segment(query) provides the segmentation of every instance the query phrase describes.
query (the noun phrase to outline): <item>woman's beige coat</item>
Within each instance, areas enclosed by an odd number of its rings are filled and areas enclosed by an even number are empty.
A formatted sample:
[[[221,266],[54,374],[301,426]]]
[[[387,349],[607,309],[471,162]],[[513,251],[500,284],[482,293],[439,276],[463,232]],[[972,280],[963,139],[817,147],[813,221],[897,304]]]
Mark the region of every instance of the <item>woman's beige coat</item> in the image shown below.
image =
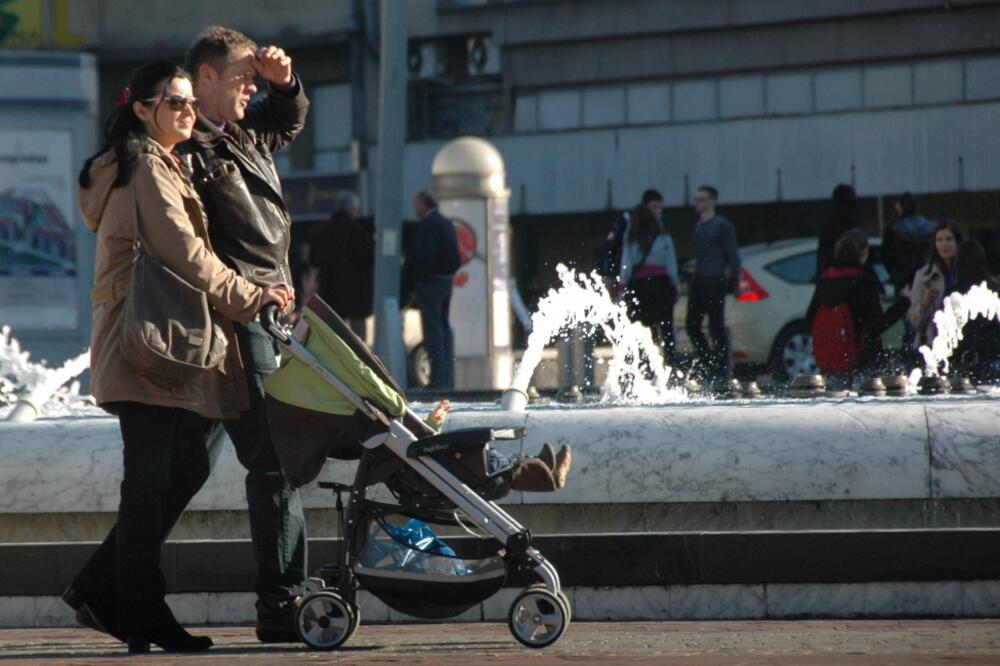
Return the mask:
[[[167,384],[135,372],[125,361],[118,349],[124,297],[130,282],[133,253],[133,209],[136,200],[144,251],[193,285],[205,290],[210,304],[227,320],[251,322],[258,311],[262,294],[261,289],[242,278],[221,262],[211,249],[205,215],[197,195],[175,159],[149,137],[130,143],[130,153],[134,158],[133,178],[127,186],[111,187],[117,173],[117,160],[111,151],[97,158],[90,167],[91,186],[78,189],[78,203],[87,226],[97,234],[94,287],[92,292],[91,391],[99,405],[124,401],[188,409],[209,418],[232,418],[248,407],[248,391],[231,322],[224,322],[230,346],[223,364],[217,370],[207,371],[196,382]]]

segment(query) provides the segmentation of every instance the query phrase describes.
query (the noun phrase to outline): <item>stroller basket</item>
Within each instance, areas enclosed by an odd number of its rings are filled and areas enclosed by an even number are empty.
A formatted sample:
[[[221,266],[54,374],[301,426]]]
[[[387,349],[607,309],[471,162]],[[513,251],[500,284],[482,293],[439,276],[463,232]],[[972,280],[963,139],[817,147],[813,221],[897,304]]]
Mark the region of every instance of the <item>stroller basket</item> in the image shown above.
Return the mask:
[[[397,611],[425,619],[437,619],[455,616],[483,601],[497,592],[504,583],[506,571],[503,559],[497,555],[479,559],[464,559],[457,556],[427,551],[399,541],[385,531],[383,526],[375,522],[354,566],[355,576],[363,587]]]

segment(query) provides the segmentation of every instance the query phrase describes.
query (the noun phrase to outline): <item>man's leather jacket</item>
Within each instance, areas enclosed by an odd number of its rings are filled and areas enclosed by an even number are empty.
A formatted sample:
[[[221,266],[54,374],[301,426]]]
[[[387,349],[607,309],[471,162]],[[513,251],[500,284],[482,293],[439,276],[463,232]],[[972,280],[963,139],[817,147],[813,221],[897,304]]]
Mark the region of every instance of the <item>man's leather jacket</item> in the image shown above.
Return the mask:
[[[281,186],[271,154],[294,140],[303,128],[309,104],[300,81],[296,78],[296,88],[286,94],[271,88],[265,97],[249,106],[243,119],[238,124],[226,123],[223,131],[200,114],[191,140],[178,148],[178,154],[189,155],[195,188],[202,200],[209,222],[209,233],[214,250],[224,261],[246,279],[258,285],[293,284],[288,261],[291,226],[291,218],[282,197]]]

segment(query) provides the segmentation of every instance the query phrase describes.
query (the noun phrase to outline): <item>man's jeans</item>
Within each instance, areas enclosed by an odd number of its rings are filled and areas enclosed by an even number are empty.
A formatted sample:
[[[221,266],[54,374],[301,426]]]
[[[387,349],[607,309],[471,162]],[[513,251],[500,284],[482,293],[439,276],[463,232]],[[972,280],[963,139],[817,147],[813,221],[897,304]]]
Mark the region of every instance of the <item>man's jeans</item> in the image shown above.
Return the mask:
[[[248,472],[245,483],[251,534],[258,572],[255,589],[259,598],[258,606],[273,607],[301,592],[301,586],[306,576],[306,535],[304,514],[300,493],[289,485],[282,472],[271,438],[265,410],[263,382],[277,367],[274,344],[259,323],[235,325],[242,360],[246,370],[251,406],[236,419],[217,423],[208,446],[211,463],[213,469],[223,447],[226,431],[233,443],[238,459]]]
[[[423,341],[429,357],[431,369],[431,378],[429,387],[441,389],[450,389],[453,385],[453,373],[454,353],[453,334],[449,321],[450,302],[452,293],[452,279],[449,275],[426,279],[416,284],[416,294],[415,303],[421,314]]]
[[[725,298],[728,292],[728,284],[725,278],[695,278],[691,285],[686,318],[686,330],[708,377],[722,382],[731,378],[732,370],[730,355],[730,342],[724,319]],[[707,313],[713,345],[711,350],[702,329],[702,320]]]

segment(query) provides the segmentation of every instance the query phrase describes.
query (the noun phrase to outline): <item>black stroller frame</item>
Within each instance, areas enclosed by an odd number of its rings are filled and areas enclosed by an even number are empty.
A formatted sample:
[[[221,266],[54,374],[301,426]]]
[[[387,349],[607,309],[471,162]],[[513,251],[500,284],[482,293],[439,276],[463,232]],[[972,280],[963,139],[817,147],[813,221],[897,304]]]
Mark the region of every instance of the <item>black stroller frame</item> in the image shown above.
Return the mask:
[[[458,478],[433,456],[484,447],[489,441],[522,439],[525,428],[471,428],[418,438],[402,421],[407,417],[420,420],[407,405],[404,417],[392,418],[360,396],[322,365],[302,343],[275,321],[275,308],[269,305],[261,314],[265,329],[287,351],[316,372],[370,419],[377,432],[362,442],[363,450],[352,485],[320,481],[318,487],[332,489],[341,521],[341,545],[337,564],[320,569],[336,581],[330,586],[321,577],[306,580],[306,593],[296,613],[296,629],[303,642],[315,649],[330,650],[338,648],[354,634],[361,622],[358,590],[363,588],[355,571],[358,555],[373,522],[388,514],[401,515],[436,524],[465,526],[465,519],[482,530],[499,544],[506,571],[533,571],[542,582],[522,590],[509,609],[508,626],[513,636],[526,647],[543,648],[556,642],[570,622],[572,612],[555,567],[531,543],[531,532],[489,498],[496,484],[475,490]],[[367,491],[408,467],[440,495],[393,493],[401,503],[389,504],[367,498]],[[457,614],[433,609],[426,615],[409,607],[403,612],[429,618],[447,617]],[[347,506],[343,506],[342,495],[347,494]]]

